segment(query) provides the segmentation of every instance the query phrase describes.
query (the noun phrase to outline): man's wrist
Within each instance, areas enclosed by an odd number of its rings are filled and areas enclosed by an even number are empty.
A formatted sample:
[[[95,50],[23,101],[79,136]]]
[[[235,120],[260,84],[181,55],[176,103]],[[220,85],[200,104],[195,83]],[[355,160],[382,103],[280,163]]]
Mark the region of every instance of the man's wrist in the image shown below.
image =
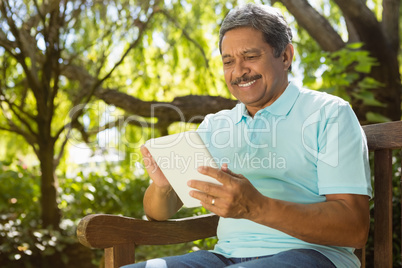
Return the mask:
[[[154,190],[157,195],[162,196],[167,196],[171,194],[169,193],[171,193],[173,189],[171,185],[161,186],[159,186],[154,183],[153,182],[154,186]]]
[[[261,195],[261,199],[260,197],[257,202],[252,202],[254,203],[251,210],[250,211],[250,215],[249,220],[261,224],[266,224],[270,217],[269,213],[272,213],[272,210],[269,209],[270,204],[273,200],[272,199],[265,196]]]

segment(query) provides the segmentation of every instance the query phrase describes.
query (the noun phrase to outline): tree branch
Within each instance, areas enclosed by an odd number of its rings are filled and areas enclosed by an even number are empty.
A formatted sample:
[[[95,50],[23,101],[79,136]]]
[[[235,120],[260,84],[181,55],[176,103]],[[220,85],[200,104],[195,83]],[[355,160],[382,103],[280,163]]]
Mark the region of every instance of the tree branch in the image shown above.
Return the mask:
[[[126,115],[120,117],[116,120],[112,122],[109,122],[102,126],[97,127],[89,130],[85,133],[89,136],[95,135],[105,130],[110,129],[116,127],[120,129],[121,128],[128,124],[131,125],[144,128],[160,128],[160,124],[156,123],[152,123],[147,121],[142,117],[136,115],[132,115],[128,116]]]
[[[144,117],[157,117],[160,125],[168,125],[174,122],[188,122],[199,123],[209,113],[215,113],[224,109],[231,109],[236,105],[237,101],[217,96],[208,96],[192,95],[181,97],[177,97],[171,102],[143,101],[127,94],[114,90],[103,90],[96,93],[96,96],[106,102],[124,110],[128,113]]]
[[[0,126],[0,130],[9,132],[17,134],[23,137],[32,147],[36,155],[38,155],[38,151],[35,145],[37,142],[36,138],[33,136],[23,131],[13,124],[11,125],[9,125],[9,127]]]
[[[371,52],[380,61],[383,57],[387,58],[386,55],[388,49],[389,49],[386,45],[384,32],[381,30],[380,24],[371,10],[365,5],[364,1],[358,0],[333,0],[339,7],[342,11],[344,16],[350,20],[359,36],[361,41],[365,43],[365,48]]]
[[[172,102],[151,102],[143,101],[125,93],[116,90],[99,88],[94,95],[108,104],[113,105],[126,111],[127,113],[144,117],[157,117],[160,125],[164,124],[168,125],[174,122],[178,122],[189,121],[197,123],[201,121],[204,116],[208,113],[214,113],[224,109],[232,109],[238,101],[221,97],[207,96],[199,96],[193,95],[175,98]],[[72,80],[78,80],[83,88],[85,88],[85,83],[91,84],[95,79],[85,69],[80,66],[68,65],[63,70],[63,75]],[[78,113],[79,106],[76,105],[74,113],[81,114],[81,112]],[[58,131],[62,132],[63,130]]]
[[[209,68],[209,61],[204,50],[201,45],[192,38],[191,37],[185,29],[178,23],[176,19],[171,16],[166,10],[161,9],[160,12],[166,16],[177,28],[181,30],[186,39],[187,39],[197,47],[197,48],[201,53],[203,57],[205,62],[206,68]]]
[[[78,68],[76,67],[71,68],[71,65],[65,66],[63,74],[70,78],[70,79],[77,80],[77,77],[74,77],[73,73],[78,74],[79,82],[85,82],[81,85],[87,85],[83,87],[85,94],[83,97],[83,107],[75,112],[73,117],[71,118],[71,122],[74,122],[82,113],[86,104],[88,103],[94,94],[104,81],[109,78],[119,65],[121,65],[124,60],[131,50],[137,46],[141,40],[149,22],[155,13],[154,10],[149,16],[147,22],[142,22],[138,19],[135,23],[139,30],[138,36],[136,40],[130,44],[129,48],[126,50],[120,59],[106,75],[102,79],[97,79],[93,77],[85,70],[81,68],[83,72],[79,74],[77,72]],[[58,130],[54,139],[58,137],[68,126],[66,125]],[[89,88],[89,91],[84,89]],[[156,0],[155,6],[158,2]]]
[[[60,29],[64,23],[62,20],[64,16],[60,16],[59,6],[57,5],[54,12],[52,12],[51,21],[49,24],[50,30],[49,28],[50,34],[49,38],[52,40],[51,45],[51,49],[47,55],[49,63],[49,67],[53,69],[49,73],[49,81],[47,81],[49,85],[50,92],[50,96],[48,100],[49,113],[49,120],[51,124],[55,109],[55,100],[57,95],[59,91],[59,87],[60,73],[61,73],[59,60],[62,52],[60,46]],[[52,77],[53,79],[53,86],[50,86]]]
[[[398,54],[399,50],[399,42],[400,42],[399,38],[400,34],[399,25],[400,10],[401,0],[383,0],[383,5],[382,24],[382,28],[390,44],[390,46],[396,55]]]
[[[17,45],[16,43],[9,40],[8,40],[7,36],[1,28],[0,31],[0,46],[4,48],[8,52],[15,57],[14,53],[11,51],[17,47]]]
[[[131,43],[129,47],[124,53],[120,59],[113,67],[103,78],[99,79],[92,89],[91,92],[87,98],[87,100],[85,103],[89,101],[89,100],[92,96],[97,88],[107,79],[110,77],[117,67],[121,65],[126,57],[132,49],[136,47],[142,39],[143,34],[146,29],[149,22],[155,13],[151,13],[151,14],[147,21],[145,22],[141,22],[138,18],[137,22],[137,26],[139,29],[139,31],[137,39],[132,43]]]
[[[22,35],[19,30],[15,24],[12,18],[10,18],[7,14],[12,12],[9,5],[8,1],[0,1],[0,12],[6,19],[11,32],[16,40],[17,47],[20,47],[21,53],[14,56],[16,60],[20,63],[29,81],[34,94],[37,99],[38,99],[40,91],[39,90],[39,82],[37,78],[30,70],[27,65],[25,61],[26,56],[25,53],[26,53],[23,41],[20,39],[27,36]],[[14,55],[12,52],[11,55]]]
[[[79,14],[82,10],[85,5],[84,0],[82,0],[81,4],[78,7],[78,8],[69,13],[70,17],[70,19],[65,21],[65,25],[69,25],[68,24],[75,19],[75,20],[73,25],[68,26],[68,28],[75,28],[75,25],[80,22],[80,18],[77,18]],[[73,62],[76,58],[81,57],[84,52],[96,44],[97,44],[98,40],[95,40],[91,43],[90,43],[77,52],[73,54],[69,57],[65,59],[69,63]],[[110,39],[109,35],[112,33],[112,29],[110,29],[104,32],[106,33],[103,33],[103,31],[101,36],[99,36],[99,40],[103,40]]]
[[[331,52],[336,51],[344,47],[345,43],[340,36],[334,29],[330,24],[327,19],[320,14],[309,4],[307,0],[280,0],[295,18],[300,26],[304,28],[313,38],[320,46],[323,50]]]
[[[28,114],[24,111],[19,109],[20,108],[13,103],[8,100],[4,94],[0,91],[0,96],[2,97],[3,101],[7,103],[9,107],[12,112],[18,119],[28,130],[31,135],[35,136],[37,135],[33,130],[31,127],[31,125],[23,118],[21,114],[23,114],[28,117],[32,118],[32,116]]]
[[[350,20],[350,19],[346,17],[345,20],[346,25],[348,33],[348,43],[356,43],[361,41],[357,32],[353,24]]]
[[[64,153],[65,147],[67,144],[69,138],[67,134],[63,141],[60,147],[60,150],[58,154],[54,160],[55,167],[57,167],[59,164],[62,157]]]
[[[59,6],[59,1],[51,1],[49,7],[50,7],[48,15],[50,15],[48,23],[44,24],[43,36],[45,40],[46,46],[45,56],[46,56],[44,63],[42,67],[42,81],[43,101],[45,105],[48,110],[45,114],[47,123],[51,125],[51,119],[53,115],[54,109],[54,99],[57,94],[58,90],[59,65],[58,60],[60,58],[59,41],[59,33],[62,22],[59,21],[59,13],[60,15]],[[54,86],[51,86],[52,82],[51,82],[53,78],[54,80],[53,82]]]
[[[39,5],[37,0],[34,0],[34,4],[37,10],[38,14],[41,19],[43,24],[45,24],[46,19],[45,18],[45,17],[40,9]]]

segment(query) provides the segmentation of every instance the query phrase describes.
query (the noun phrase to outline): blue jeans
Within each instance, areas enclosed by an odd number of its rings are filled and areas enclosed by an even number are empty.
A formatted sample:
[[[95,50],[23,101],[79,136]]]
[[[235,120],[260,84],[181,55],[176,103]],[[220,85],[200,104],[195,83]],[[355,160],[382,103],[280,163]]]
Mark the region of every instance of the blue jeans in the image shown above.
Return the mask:
[[[142,267],[147,268],[179,268],[183,267],[190,268],[200,268],[241,267],[264,268],[268,267],[283,268],[312,268],[316,267],[323,268],[335,268],[334,264],[326,257],[317,251],[309,249],[296,249],[292,250],[286,251],[277,254],[259,257],[247,258],[226,258],[221,255],[202,250],[183,255],[149,260],[145,262],[124,266],[124,268],[138,268]]]

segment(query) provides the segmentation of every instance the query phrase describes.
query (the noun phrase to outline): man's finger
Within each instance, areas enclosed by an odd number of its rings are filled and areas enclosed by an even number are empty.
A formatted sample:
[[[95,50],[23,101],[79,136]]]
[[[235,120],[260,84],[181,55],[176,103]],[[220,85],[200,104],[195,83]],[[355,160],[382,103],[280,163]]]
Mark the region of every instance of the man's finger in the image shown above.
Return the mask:
[[[235,173],[229,169],[226,163],[224,164],[222,164],[221,169],[221,170],[230,175],[238,178],[242,177],[242,175],[240,174]]]
[[[195,180],[191,180],[186,184],[192,188],[193,188],[200,191],[202,193],[208,194],[209,195],[216,196],[220,194],[221,192],[221,188],[222,186],[217,184],[201,181]],[[198,196],[198,193],[195,195]]]
[[[227,173],[219,169],[214,168],[207,166],[201,166],[197,169],[199,173],[215,178],[215,179],[223,184],[227,183],[230,179],[230,175]]]
[[[153,173],[158,172],[160,171],[159,167],[154,159],[147,148],[145,146],[141,146],[140,151],[143,156],[144,165],[149,174]]]

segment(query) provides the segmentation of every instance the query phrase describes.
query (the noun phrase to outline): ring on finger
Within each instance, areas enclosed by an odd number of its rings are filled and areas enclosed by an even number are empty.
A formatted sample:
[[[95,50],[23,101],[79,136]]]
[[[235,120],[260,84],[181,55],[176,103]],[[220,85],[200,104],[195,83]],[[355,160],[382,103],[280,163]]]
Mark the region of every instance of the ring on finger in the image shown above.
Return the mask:
[[[214,205],[215,205],[215,198],[212,198],[211,204]]]

